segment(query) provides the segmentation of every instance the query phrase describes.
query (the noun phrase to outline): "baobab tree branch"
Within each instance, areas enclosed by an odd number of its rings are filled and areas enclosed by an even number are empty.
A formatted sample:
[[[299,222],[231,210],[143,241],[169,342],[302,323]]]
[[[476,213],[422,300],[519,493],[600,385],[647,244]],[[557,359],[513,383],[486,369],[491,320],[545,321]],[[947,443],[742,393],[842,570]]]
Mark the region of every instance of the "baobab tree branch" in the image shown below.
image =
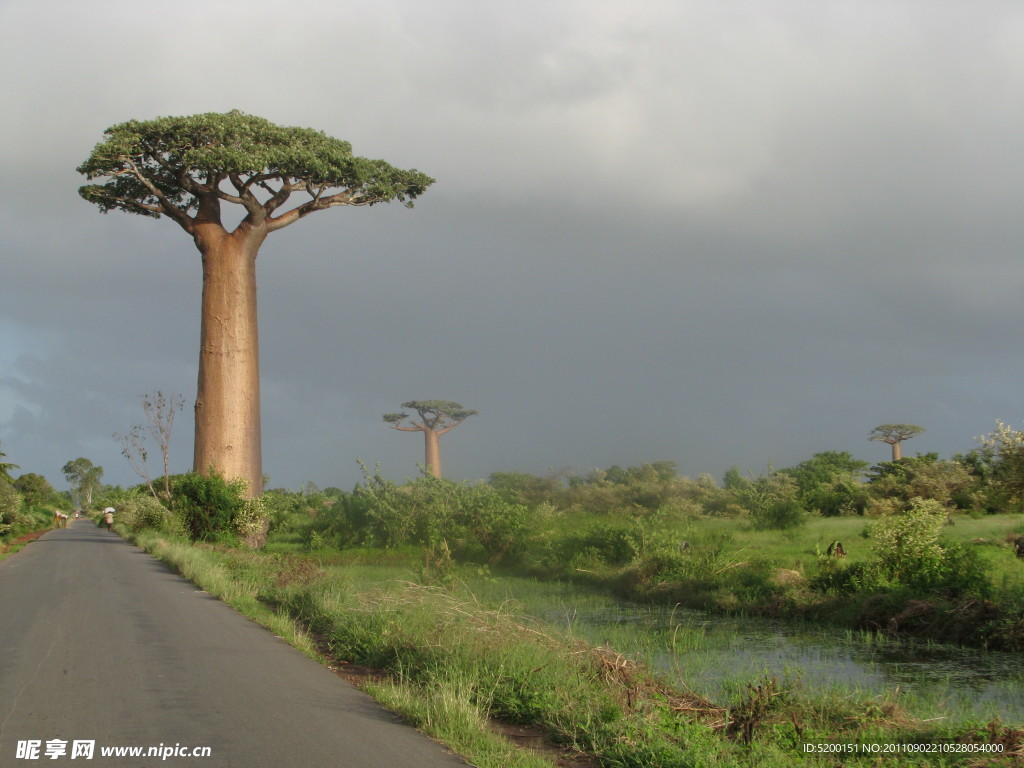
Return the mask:
[[[146,210],[158,215],[167,215],[175,218],[167,209],[159,205],[151,205],[140,203],[131,199],[122,197],[106,196],[105,200],[125,206],[130,206]]]
[[[346,192],[324,198],[316,197],[311,200],[268,220],[268,231],[272,232],[283,228],[315,212],[329,208],[344,205],[359,205],[347,201]]]
[[[264,206],[268,216],[275,210],[286,202],[289,198],[296,185],[278,177],[267,177],[262,179],[257,183],[263,190],[267,192],[270,196]],[[281,183],[280,188],[275,190],[268,182],[270,178],[277,178]]]

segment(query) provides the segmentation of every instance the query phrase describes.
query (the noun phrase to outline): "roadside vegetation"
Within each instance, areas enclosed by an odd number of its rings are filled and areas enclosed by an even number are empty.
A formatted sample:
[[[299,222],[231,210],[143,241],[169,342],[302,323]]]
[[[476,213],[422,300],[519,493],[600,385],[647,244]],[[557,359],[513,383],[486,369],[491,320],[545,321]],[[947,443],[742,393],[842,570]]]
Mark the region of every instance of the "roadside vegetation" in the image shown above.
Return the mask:
[[[101,487],[91,496],[90,511],[115,506],[117,528],[199,585],[353,680],[413,723],[481,766],[574,764],[584,766],[792,765],[878,765],[873,745],[908,745],[883,759],[902,765],[999,765],[1024,762],[1024,730],[1017,724],[926,716],[898,696],[830,695],[807,691],[797,676],[754,675],[710,696],[669,681],[640,658],[535,619],[516,597],[489,588],[510,576],[540,584],[560,582],[633,600],[749,616],[760,614],[990,649],[1024,651],[1024,442],[1020,434],[1001,425],[977,450],[945,460],[931,454],[868,466],[841,452],[820,453],[797,465],[751,477],[731,469],[722,480],[681,477],[671,462],[544,476],[498,472],[479,484],[459,483],[429,475],[399,484],[364,466],[364,480],[354,489],[269,490],[256,499],[245,499],[242,486],[212,474],[171,476],[162,494],[147,483],[133,489]],[[860,753],[806,752],[806,745],[862,744]],[[915,753],[917,744],[944,745],[948,752]]]
[[[57,492],[43,476],[33,473],[23,474],[15,478],[11,475],[18,465],[4,461],[5,454],[0,450],[0,557],[18,551],[30,537],[51,527],[54,519],[54,510],[62,506],[67,512],[66,497]]]
[[[718,702],[666,683],[643,664],[606,646],[595,647],[524,614],[514,601],[491,602],[478,596],[471,580],[457,579],[446,585],[410,578],[405,558],[386,551],[316,558],[299,554],[261,553],[217,543],[190,543],[147,528],[134,536],[136,541],[201,586],[339,671],[414,724],[479,766],[599,765],[604,766],[789,766],[798,758],[806,765],[835,766],[836,754],[805,754],[803,744],[858,743],[865,753],[841,758],[846,765],[875,765],[883,745],[941,744],[959,752],[925,754],[909,752],[886,758],[900,765],[959,765],[968,754],[972,765],[1009,764],[1008,752],[1020,750],[1023,732],[998,722],[966,724],[916,718],[904,710],[896,698],[807,695],[798,681],[766,677],[749,680]],[[529,737],[532,749],[515,746]]]

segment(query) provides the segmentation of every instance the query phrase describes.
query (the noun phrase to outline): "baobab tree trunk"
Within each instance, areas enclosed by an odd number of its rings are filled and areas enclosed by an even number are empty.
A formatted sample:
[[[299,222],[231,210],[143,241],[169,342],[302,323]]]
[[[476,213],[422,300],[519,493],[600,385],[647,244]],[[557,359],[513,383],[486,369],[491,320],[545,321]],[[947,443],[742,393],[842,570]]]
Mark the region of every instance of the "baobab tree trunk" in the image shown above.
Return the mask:
[[[439,433],[428,429],[424,430],[425,440],[425,462],[428,473],[437,478],[442,478],[442,472]]]
[[[265,236],[242,228],[229,235],[217,224],[197,225],[194,237],[202,255],[203,276],[201,335],[195,422],[194,472],[206,474],[212,467],[229,480],[242,479],[247,483],[246,495],[252,497],[262,493],[262,476],[257,314],[255,263],[257,252]]]
[[[895,462],[901,460],[902,456],[901,445],[902,444],[898,441],[891,443],[892,449],[892,461]]]

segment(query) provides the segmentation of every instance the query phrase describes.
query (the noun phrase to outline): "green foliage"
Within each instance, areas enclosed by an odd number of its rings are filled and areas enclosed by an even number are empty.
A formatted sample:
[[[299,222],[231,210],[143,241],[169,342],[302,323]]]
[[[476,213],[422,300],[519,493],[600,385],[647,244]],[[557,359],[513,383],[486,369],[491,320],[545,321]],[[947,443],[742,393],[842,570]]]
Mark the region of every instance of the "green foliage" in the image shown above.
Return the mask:
[[[751,483],[747,478],[744,478],[738,466],[732,466],[723,477],[723,488],[730,490],[740,490]]]
[[[684,532],[686,545],[683,549],[678,541],[674,546],[666,542],[651,548],[638,560],[634,577],[634,588],[641,594],[659,590],[668,585],[678,585],[694,596],[722,589],[732,589],[738,586],[730,577],[736,576],[744,563],[733,535],[724,530],[693,528]],[[759,569],[766,564],[762,561],[757,564]]]
[[[496,472],[489,475],[487,482],[504,500],[513,503],[525,504],[531,506],[546,501],[550,501],[560,489],[562,480],[557,476],[550,476],[542,477],[530,474],[517,472]]]
[[[430,429],[441,429],[454,423],[461,422],[470,416],[479,413],[475,410],[464,408],[461,404],[454,401],[440,400],[420,400],[403,402],[401,407],[416,410],[422,422]],[[395,424],[405,418],[406,414],[384,414],[384,420]]]
[[[968,595],[986,595],[990,589],[987,567],[975,551],[958,544],[941,540],[947,521],[947,511],[938,501],[917,498],[913,500],[909,511],[882,518],[868,526],[867,534],[872,543],[872,558],[868,561],[851,563],[825,556],[820,557],[817,574],[810,580],[813,588],[826,593],[842,595],[900,590],[907,590],[919,596],[932,596],[940,593],[953,597]]]
[[[223,535],[234,533],[234,520],[245,507],[244,495],[247,484],[241,480],[230,482],[211,470],[210,474],[204,475],[189,473],[177,476],[174,481],[172,494],[175,499],[176,512],[180,513],[189,536],[194,541],[212,541]]]
[[[892,462],[883,462],[871,468],[869,475],[869,490],[874,499],[887,500],[895,503],[872,506],[886,510],[893,508],[908,509],[913,499],[933,500],[951,509],[958,508],[969,510],[977,505],[974,483],[970,469],[962,461],[942,461],[936,453],[929,453]],[[869,512],[877,511],[869,508]]]
[[[791,476],[796,483],[800,502],[805,509],[814,510],[825,516],[832,516],[862,512],[867,502],[867,494],[860,481],[863,473],[868,466],[867,462],[856,460],[847,452],[828,451],[816,454],[809,459],[793,467],[781,470],[780,474]]]
[[[845,560],[825,555],[820,555],[817,571],[809,581],[811,587],[821,593],[832,595],[851,595],[859,593],[871,593],[885,588],[887,583],[884,575],[875,562],[858,562],[850,563]]]
[[[244,498],[241,509],[237,511],[234,520],[235,529],[247,547],[251,549],[260,549],[265,545],[270,523],[270,513],[263,496]]]
[[[102,476],[104,471],[102,467],[94,465],[91,461],[83,457],[66,462],[62,470],[70,488],[72,504],[79,509],[87,509],[91,504],[93,495],[100,489]]]
[[[736,492],[737,497],[749,512],[753,526],[762,529],[787,529],[800,526],[806,521],[807,513],[799,499],[799,490],[796,479],[786,474],[775,472],[762,477]]]
[[[870,526],[869,533],[880,572],[892,582],[921,591],[941,589],[955,594],[982,589],[986,581],[982,563],[961,547],[943,543],[940,539],[947,522],[947,511],[941,504],[932,500],[914,499],[908,512],[881,519]]]
[[[857,480],[869,466],[867,462],[854,459],[849,452],[828,451],[814,454],[811,458],[781,472],[794,478],[801,493],[806,494],[821,486],[830,484],[837,480]]]
[[[268,533],[287,533],[304,530],[312,519],[316,519],[320,514],[347,495],[337,488],[297,493],[282,489],[271,489],[266,491],[262,497],[269,526]]]
[[[496,562],[512,559],[522,552],[526,545],[534,513],[524,505],[509,502],[491,486],[461,484],[428,475],[400,486],[384,479],[378,471],[371,475],[364,466],[364,482],[351,494],[340,497],[334,504],[323,509],[309,524],[303,537],[309,547],[316,541],[339,546],[360,545],[392,548],[410,544],[434,549],[443,543],[461,557]]]
[[[706,482],[698,482],[698,492],[691,498],[697,507],[697,512],[708,516],[730,518],[745,516],[747,511],[742,502],[742,494],[753,482],[747,479],[732,476],[728,477],[729,487],[718,488],[710,477]]]
[[[0,477],[0,536],[4,536],[14,532],[23,521],[22,515],[23,499],[22,495],[18,493],[11,481],[5,477]]]
[[[644,534],[641,524],[634,520],[610,521],[602,520],[591,524],[580,531],[569,534],[551,544],[551,552],[554,562],[570,569],[586,569],[602,566],[622,566],[633,562],[642,551],[644,540]]]
[[[57,505],[58,494],[45,477],[34,473],[27,473],[19,476],[13,483],[14,487],[22,496],[26,505],[30,507],[45,505]]]
[[[869,536],[873,543],[873,549],[880,566],[887,575],[898,582],[911,584],[931,581],[941,569],[944,549],[939,540],[946,520],[945,511],[937,502],[916,499],[913,508],[906,513],[881,519],[869,527]]]
[[[24,533],[47,527],[52,523],[52,509],[37,505],[33,506],[26,503],[23,494],[19,492],[14,483],[4,477],[0,477],[0,538],[9,538]]]
[[[13,479],[10,474],[10,470],[19,468],[18,465],[8,462],[0,461],[0,479],[5,479],[9,481]],[[7,455],[0,450],[0,459],[4,458]]]
[[[697,484],[676,474],[674,463],[665,461],[624,468],[613,466],[606,470],[593,470],[584,475],[572,475],[568,477],[568,488],[556,495],[556,502],[567,510],[607,515],[611,514],[628,513],[648,516],[666,506],[678,506],[678,502],[689,500],[699,495],[703,491]]]
[[[677,463],[670,461],[660,461],[631,467],[624,469],[615,464],[604,472],[604,479],[609,482],[624,485],[636,483],[656,483],[665,484],[669,483],[677,478]]]
[[[972,453],[970,467],[972,473],[978,480],[979,490],[987,512],[1018,512],[1024,510],[1024,432],[1017,430],[997,420],[994,432],[980,438],[981,447]]]
[[[146,491],[135,489],[116,502],[117,521],[122,524],[131,532],[137,532],[146,528],[174,535],[186,535],[186,530],[181,516],[173,513]]]
[[[383,161],[354,156],[350,144],[312,129],[278,126],[264,119],[234,110],[225,114],[209,113],[183,117],[163,117],[147,121],[133,120],[107,128],[104,139],[77,170],[90,180],[107,177],[106,183],[84,185],[79,191],[82,198],[99,206],[101,211],[118,210],[156,218],[165,213],[180,218],[197,211],[200,197],[209,194],[228,201],[259,207],[269,214],[296,189],[311,197],[304,204],[307,212],[334,204],[369,205],[396,199],[410,203],[434,181],[423,173],[398,170]],[[253,189],[271,190],[270,200],[263,204],[256,203]],[[234,196],[220,191],[220,182],[228,180],[236,187]],[[330,201],[333,190],[340,190],[344,198]]]

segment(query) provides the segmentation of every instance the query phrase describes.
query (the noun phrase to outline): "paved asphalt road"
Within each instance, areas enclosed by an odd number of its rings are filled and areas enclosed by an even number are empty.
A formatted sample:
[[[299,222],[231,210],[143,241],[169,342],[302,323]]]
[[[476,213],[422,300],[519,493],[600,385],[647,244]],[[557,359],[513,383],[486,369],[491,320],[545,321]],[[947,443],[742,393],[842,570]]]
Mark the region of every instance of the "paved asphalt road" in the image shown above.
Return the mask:
[[[48,533],[0,563],[0,768],[37,765],[200,768],[456,768],[467,764],[379,707],[373,700],[268,632],[204,593],[131,544],[83,519]],[[163,758],[102,757],[101,747],[179,748],[179,754]],[[92,759],[72,756],[75,740],[95,742]],[[66,753],[52,760],[45,755],[48,740],[67,741]],[[180,756],[181,748],[210,747],[210,757]],[[25,758],[28,741],[39,741],[39,759]]]

